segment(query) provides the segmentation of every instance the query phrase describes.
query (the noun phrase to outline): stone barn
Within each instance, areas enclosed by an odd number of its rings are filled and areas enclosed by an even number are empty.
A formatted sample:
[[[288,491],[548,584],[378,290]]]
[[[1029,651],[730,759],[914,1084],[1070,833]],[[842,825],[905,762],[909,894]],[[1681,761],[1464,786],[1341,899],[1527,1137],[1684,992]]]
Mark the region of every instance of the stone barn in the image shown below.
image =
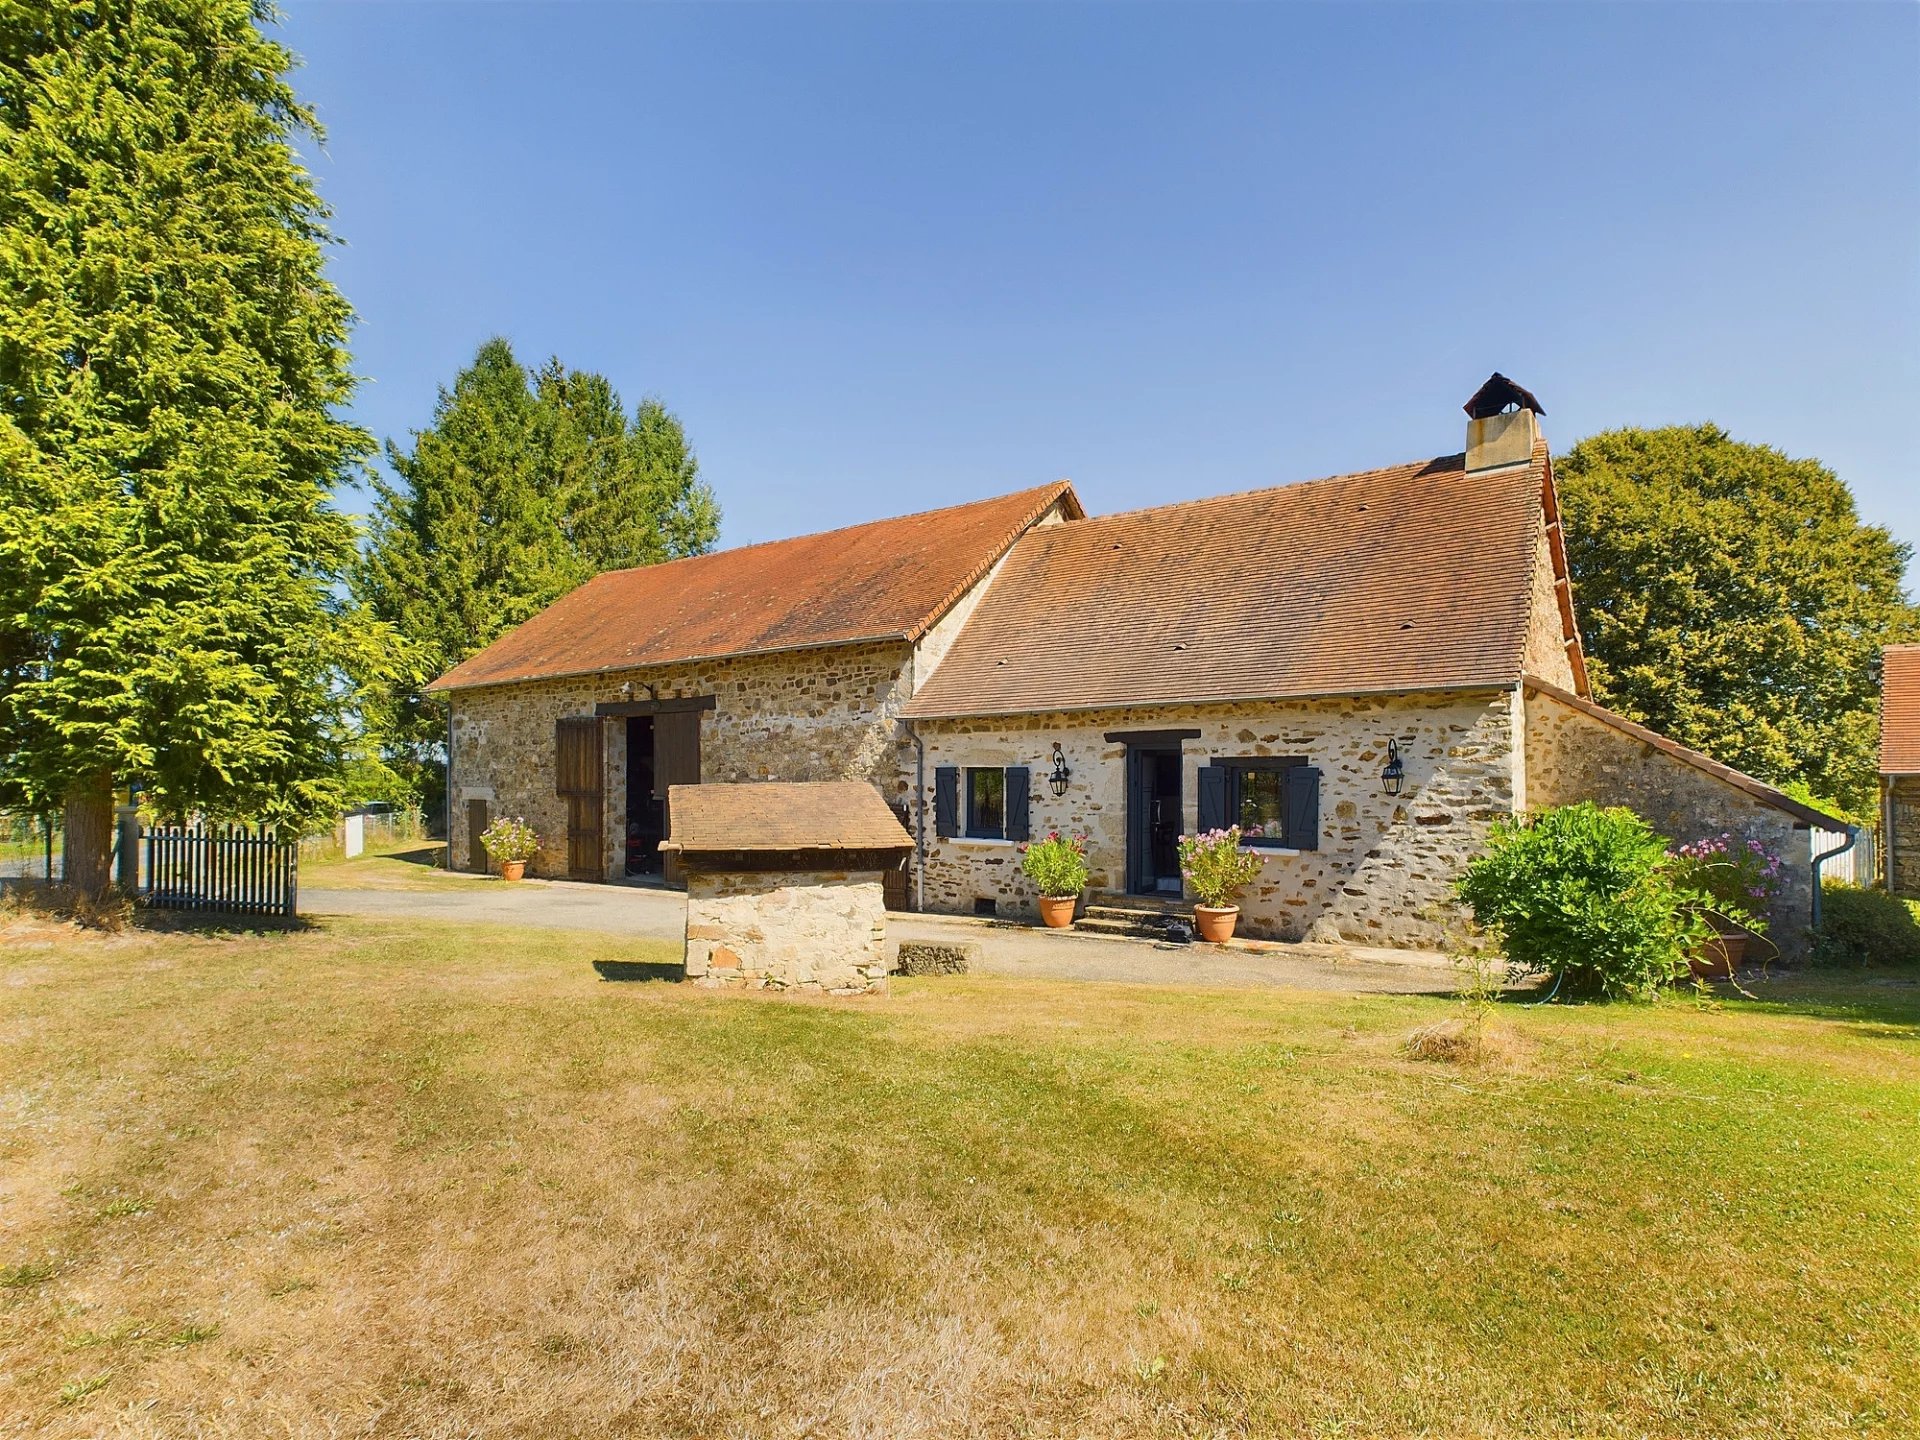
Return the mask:
[[[1791,954],[1805,943],[1817,832],[1845,825],[1594,704],[1581,649],[1550,456],[1534,395],[1497,373],[1468,400],[1464,450],[1360,472],[1090,517],[1065,481],[965,506],[598,577],[435,682],[450,698],[455,863],[485,863],[469,833],[492,812],[526,815],[545,840],[535,873],[658,879],[658,843],[686,786],[717,781],[859,781],[892,806],[915,844],[897,904],[935,911],[1033,917],[1038,899],[1019,867],[1019,845],[1050,830],[1087,835],[1094,904],[1148,923],[1188,904],[1176,854],[1181,834],[1237,824],[1261,871],[1241,903],[1243,935],[1422,947],[1440,942],[1449,919],[1452,883],[1500,817],[1577,798],[1647,808],[1660,831],[1681,843],[1732,828],[1782,849],[1790,871],[1774,937]],[[684,860],[669,848],[666,880]]]
[[[862,782],[766,783],[673,787],[673,829],[661,848],[678,857],[687,887],[686,974],[695,982],[852,993],[883,986],[886,972],[883,877],[910,853],[913,841],[872,785]]]

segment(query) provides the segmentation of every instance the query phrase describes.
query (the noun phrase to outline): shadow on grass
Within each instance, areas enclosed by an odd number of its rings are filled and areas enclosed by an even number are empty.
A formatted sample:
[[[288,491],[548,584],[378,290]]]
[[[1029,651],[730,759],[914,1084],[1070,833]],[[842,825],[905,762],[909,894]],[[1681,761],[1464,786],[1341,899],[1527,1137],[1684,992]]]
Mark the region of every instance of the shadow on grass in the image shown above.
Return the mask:
[[[1754,998],[1746,1000],[1723,985],[1712,986],[1715,995],[1759,1010],[1855,1023],[1878,1028],[1874,1032],[1887,1039],[1920,1040],[1920,970],[1887,967],[1823,968],[1778,971],[1763,978],[1742,980]]]
[[[303,916],[248,916],[209,911],[188,911],[150,908],[142,904],[135,907],[130,922],[131,927],[144,932],[165,933],[188,933],[206,936],[263,937],[316,930],[322,928],[316,920]]]
[[[684,965],[676,963],[612,961],[595,960],[591,964],[601,979],[611,982],[678,982],[684,980]]]
[[[446,862],[446,845],[442,842],[434,842],[410,849],[385,852],[377,857],[432,869],[450,869]]]

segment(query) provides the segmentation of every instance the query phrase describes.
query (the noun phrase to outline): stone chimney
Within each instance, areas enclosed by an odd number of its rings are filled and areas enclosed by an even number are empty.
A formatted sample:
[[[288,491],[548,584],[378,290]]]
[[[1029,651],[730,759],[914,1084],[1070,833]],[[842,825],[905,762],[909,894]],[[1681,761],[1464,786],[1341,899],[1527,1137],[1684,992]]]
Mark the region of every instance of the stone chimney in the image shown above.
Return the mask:
[[[1465,469],[1471,472],[1530,462],[1539,433],[1537,418],[1545,410],[1531,393],[1496,371],[1463,407],[1469,417]]]

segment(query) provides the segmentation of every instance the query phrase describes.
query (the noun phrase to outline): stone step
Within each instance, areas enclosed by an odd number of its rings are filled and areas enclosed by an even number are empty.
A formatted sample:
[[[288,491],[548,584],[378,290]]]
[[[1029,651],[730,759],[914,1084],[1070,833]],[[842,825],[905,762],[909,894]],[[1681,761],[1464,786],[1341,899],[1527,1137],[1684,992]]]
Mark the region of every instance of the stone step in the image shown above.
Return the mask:
[[[1135,910],[1108,906],[1087,906],[1082,913],[1082,918],[1107,922],[1137,924],[1158,927],[1173,917],[1156,911]]]
[[[1177,909],[1169,908],[1165,909],[1109,904],[1089,904],[1083,908],[1083,915],[1094,918],[1133,921],[1158,924],[1174,919],[1191,919],[1192,909],[1190,905]]]
[[[1096,891],[1086,894],[1086,909],[1118,910],[1127,912],[1183,917],[1191,916],[1192,902],[1178,895],[1155,896]]]
[[[1166,938],[1166,922],[1158,916],[1150,923],[1129,920],[1088,917],[1076,921],[1073,928],[1076,933],[1119,936],[1129,938],[1161,940]]]

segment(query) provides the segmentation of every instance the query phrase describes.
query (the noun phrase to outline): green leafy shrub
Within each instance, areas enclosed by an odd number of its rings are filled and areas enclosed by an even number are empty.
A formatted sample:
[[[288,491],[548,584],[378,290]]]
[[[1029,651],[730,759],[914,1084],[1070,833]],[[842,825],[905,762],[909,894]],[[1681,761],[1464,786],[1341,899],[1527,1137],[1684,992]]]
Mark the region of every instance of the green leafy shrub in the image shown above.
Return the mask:
[[[1813,959],[1817,964],[1875,964],[1920,966],[1920,902],[1904,900],[1879,889],[1863,888],[1831,880],[1823,886],[1821,922],[1814,937]]]
[[[1033,881],[1043,897],[1060,899],[1077,897],[1088,883],[1089,869],[1086,857],[1086,836],[1063,836],[1057,831],[1052,831],[1043,839],[1022,847],[1021,867],[1024,874]]]
[[[1178,848],[1181,873],[1201,905],[1214,908],[1234,905],[1243,889],[1260,875],[1263,863],[1258,855],[1241,848],[1242,833],[1238,825],[1222,830],[1213,830],[1196,835],[1179,837]]]
[[[1497,943],[1515,975],[1547,974],[1567,993],[1646,999],[1687,970],[1687,955],[1710,931],[1698,912],[1704,897],[1677,881],[1667,853],[1667,842],[1632,810],[1583,803],[1497,821],[1487,849],[1456,883],[1456,893]]]

